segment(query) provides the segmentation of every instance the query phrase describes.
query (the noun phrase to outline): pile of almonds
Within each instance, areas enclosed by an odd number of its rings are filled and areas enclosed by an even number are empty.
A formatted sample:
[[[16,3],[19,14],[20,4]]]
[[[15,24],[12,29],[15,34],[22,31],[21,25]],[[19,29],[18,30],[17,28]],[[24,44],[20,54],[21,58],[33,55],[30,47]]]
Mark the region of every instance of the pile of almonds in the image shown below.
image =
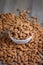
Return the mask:
[[[2,30],[9,30],[12,37],[16,38],[17,39],[25,39],[29,37],[33,32],[34,34],[33,39],[29,42],[26,44],[18,44],[20,45],[13,43],[15,42],[12,42],[8,36],[9,35],[5,35],[1,38],[0,39],[0,62],[1,60],[3,64],[7,64],[6,63],[9,65],[36,65],[40,64],[41,65],[43,64],[43,27],[38,24],[37,22],[37,18],[33,16],[32,18],[34,18],[32,21],[31,18],[26,16],[26,13],[22,12],[21,12],[19,16],[15,16],[17,15],[11,13],[7,14],[0,14],[0,32],[2,32]]]

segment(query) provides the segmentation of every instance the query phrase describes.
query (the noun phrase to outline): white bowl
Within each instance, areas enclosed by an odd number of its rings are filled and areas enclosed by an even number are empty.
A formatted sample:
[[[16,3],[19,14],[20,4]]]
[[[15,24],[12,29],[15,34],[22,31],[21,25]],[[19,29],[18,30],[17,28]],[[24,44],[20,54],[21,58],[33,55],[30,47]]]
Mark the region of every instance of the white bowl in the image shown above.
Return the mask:
[[[29,42],[30,40],[31,42],[32,36],[31,36],[28,38],[24,40],[18,40],[10,36],[10,32],[8,33],[10,38],[13,42],[14,42],[18,44],[25,44]]]
[[[33,36],[33,33],[32,35],[32,36],[31,36],[28,38],[24,40],[18,40],[12,37],[11,38],[10,31],[7,30],[2,32],[5,33],[3,34],[7,33],[12,41],[18,44],[25,44],[31,41],[31,40]],[[2,36],[3,35],[0,36],[1,38]]]

